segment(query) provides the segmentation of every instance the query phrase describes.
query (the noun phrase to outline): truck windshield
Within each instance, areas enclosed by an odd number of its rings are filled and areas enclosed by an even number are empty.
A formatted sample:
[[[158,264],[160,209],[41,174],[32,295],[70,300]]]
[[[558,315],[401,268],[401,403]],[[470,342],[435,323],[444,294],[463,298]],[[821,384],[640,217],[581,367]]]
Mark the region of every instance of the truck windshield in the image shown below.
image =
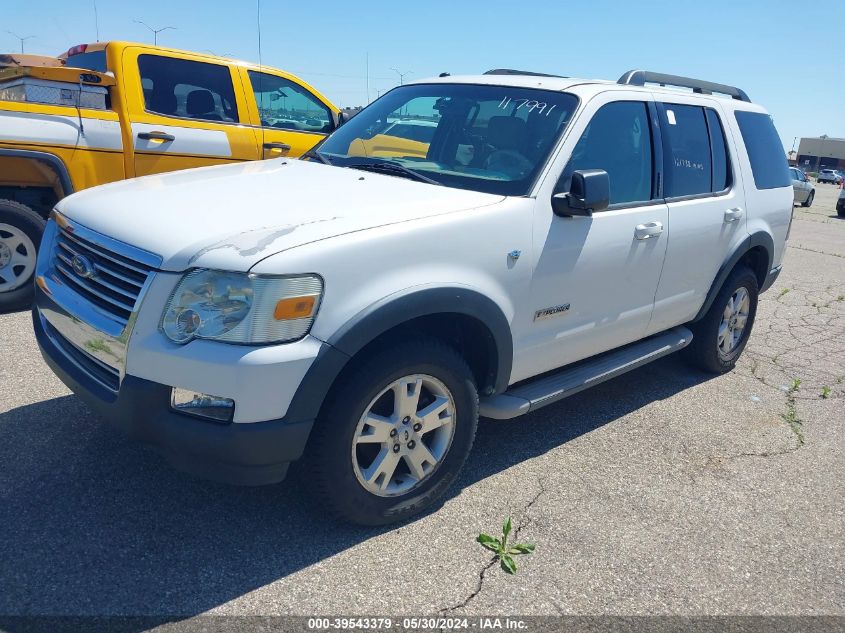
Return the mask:
[[[393,175],[418,176],[418,180],[433,181],[440,185],[505,195],[526,195],[577,105],[577,98],[568,93],[517,87],[441,83],[408,85],[394,89],[376,101],[326,139],[316,151],[320,160],[339,166],[367,169]]]

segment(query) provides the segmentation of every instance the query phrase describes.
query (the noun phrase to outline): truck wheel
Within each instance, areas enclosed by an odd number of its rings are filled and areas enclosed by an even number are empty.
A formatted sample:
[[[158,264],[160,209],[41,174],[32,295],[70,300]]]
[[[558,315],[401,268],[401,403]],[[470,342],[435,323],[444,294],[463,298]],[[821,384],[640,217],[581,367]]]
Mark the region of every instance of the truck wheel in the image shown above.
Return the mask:
[[[473,444],[478,420],[478,396],[472,373],[463,358],[453,349],[434,339],[416,339],[385,348],[358,362],[341,377],[341,385],[317,420],[309,442],[308,459],[317,490],[327,507],[346,520],[363,525],[379,525],[403,520],[430,507],[441,498],[460,471]]]
[[[746,345],[754,323],[758,300],[758,286],[756,276],[748,267],[742,266],[735,269],[728,278],[719,292],[709,310],[701,320],[690,325],[693,335],[693,340],[685,350],[687,359],[694,365],[706,371],[714,373],[724,373],[732,370]]]
[[[814,198],[814,191],[811,191],[808,197],[804,203],[802,203],[802,207],[808,208],[812,205]]]
[[[37,250],[46,223],[40,216],[28,207],[19,203],[5,199],[0,201],[0,313],[24,308],[31,303],[33,294],[33,279],[37,256]]]

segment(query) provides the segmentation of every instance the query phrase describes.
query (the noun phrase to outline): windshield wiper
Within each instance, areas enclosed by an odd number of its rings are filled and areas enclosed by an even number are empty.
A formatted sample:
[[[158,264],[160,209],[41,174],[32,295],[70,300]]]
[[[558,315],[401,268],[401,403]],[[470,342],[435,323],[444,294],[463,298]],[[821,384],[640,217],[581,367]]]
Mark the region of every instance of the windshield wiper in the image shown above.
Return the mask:
[[[311,150],[303,155],[303,158],[315,158],[321,162],[327,165],[332,165],[333,163],[326,157],[317,151],[315,150]]]
[[[418,181],[436,185],[441,185],[441,183],[418,172],[393,161],[380,161],[376,162],[365,162],[342,165],[354,169],[368,170],[376,172],[383,172],[412,179]]]

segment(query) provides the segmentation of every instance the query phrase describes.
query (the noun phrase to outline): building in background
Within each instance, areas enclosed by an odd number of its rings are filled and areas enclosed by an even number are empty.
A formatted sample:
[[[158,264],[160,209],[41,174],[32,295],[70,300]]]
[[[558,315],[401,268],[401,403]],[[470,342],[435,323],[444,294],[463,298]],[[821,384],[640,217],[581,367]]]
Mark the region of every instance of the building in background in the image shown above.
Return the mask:
[[[821,137],[800,138],[796,166],[805,171],[815,171],[822,168],[845,169],[845,138]]]

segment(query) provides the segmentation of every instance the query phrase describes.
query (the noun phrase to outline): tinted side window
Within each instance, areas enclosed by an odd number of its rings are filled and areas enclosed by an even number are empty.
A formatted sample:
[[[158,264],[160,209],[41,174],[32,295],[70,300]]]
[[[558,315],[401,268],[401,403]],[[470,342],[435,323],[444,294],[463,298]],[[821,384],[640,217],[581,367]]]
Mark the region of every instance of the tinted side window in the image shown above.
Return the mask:
[[[718,115],[714,110],[707,108],[705,112],[709,129],[712,161],[712,180],[711,191],[716,192],[723,191],[731,185],[730,163],[724,131]]]
[[[226,66],[152,55],[142,55],[137,59],[143,88],[146,110],[164,115],[213,121],[230,122],[239,121],[230,69]]]
[[[673,104],[664,104],[661,115],[665,141],[664,146],[666,158],[666,173],[665,194],[668,198],[707,193],[712,192],[712,168],[709,133],[703,107]]]
[[[333,119],[329,110],[325,105],[303,87],[282,77],[250,70],[248,71],[263,127],[325,133],[332,131]]]
[[[561,177],[557,191],[569,191],[572,172],[577,170],[602,169],[608,173],[610,182],[610,204],[617,204],[651,200],[653,167],[651,131],[646,103],[631,101],[623,101],[604,105],[595,114],[573,151],[570,160]]]
[[[761,189],[769,189],[790,186],[791,182],[789,175],[788,165],[782,144],[770,116],[766,114],[746,111],[736,111],[735,114],[746,149],[748,153],[756,188]]]

